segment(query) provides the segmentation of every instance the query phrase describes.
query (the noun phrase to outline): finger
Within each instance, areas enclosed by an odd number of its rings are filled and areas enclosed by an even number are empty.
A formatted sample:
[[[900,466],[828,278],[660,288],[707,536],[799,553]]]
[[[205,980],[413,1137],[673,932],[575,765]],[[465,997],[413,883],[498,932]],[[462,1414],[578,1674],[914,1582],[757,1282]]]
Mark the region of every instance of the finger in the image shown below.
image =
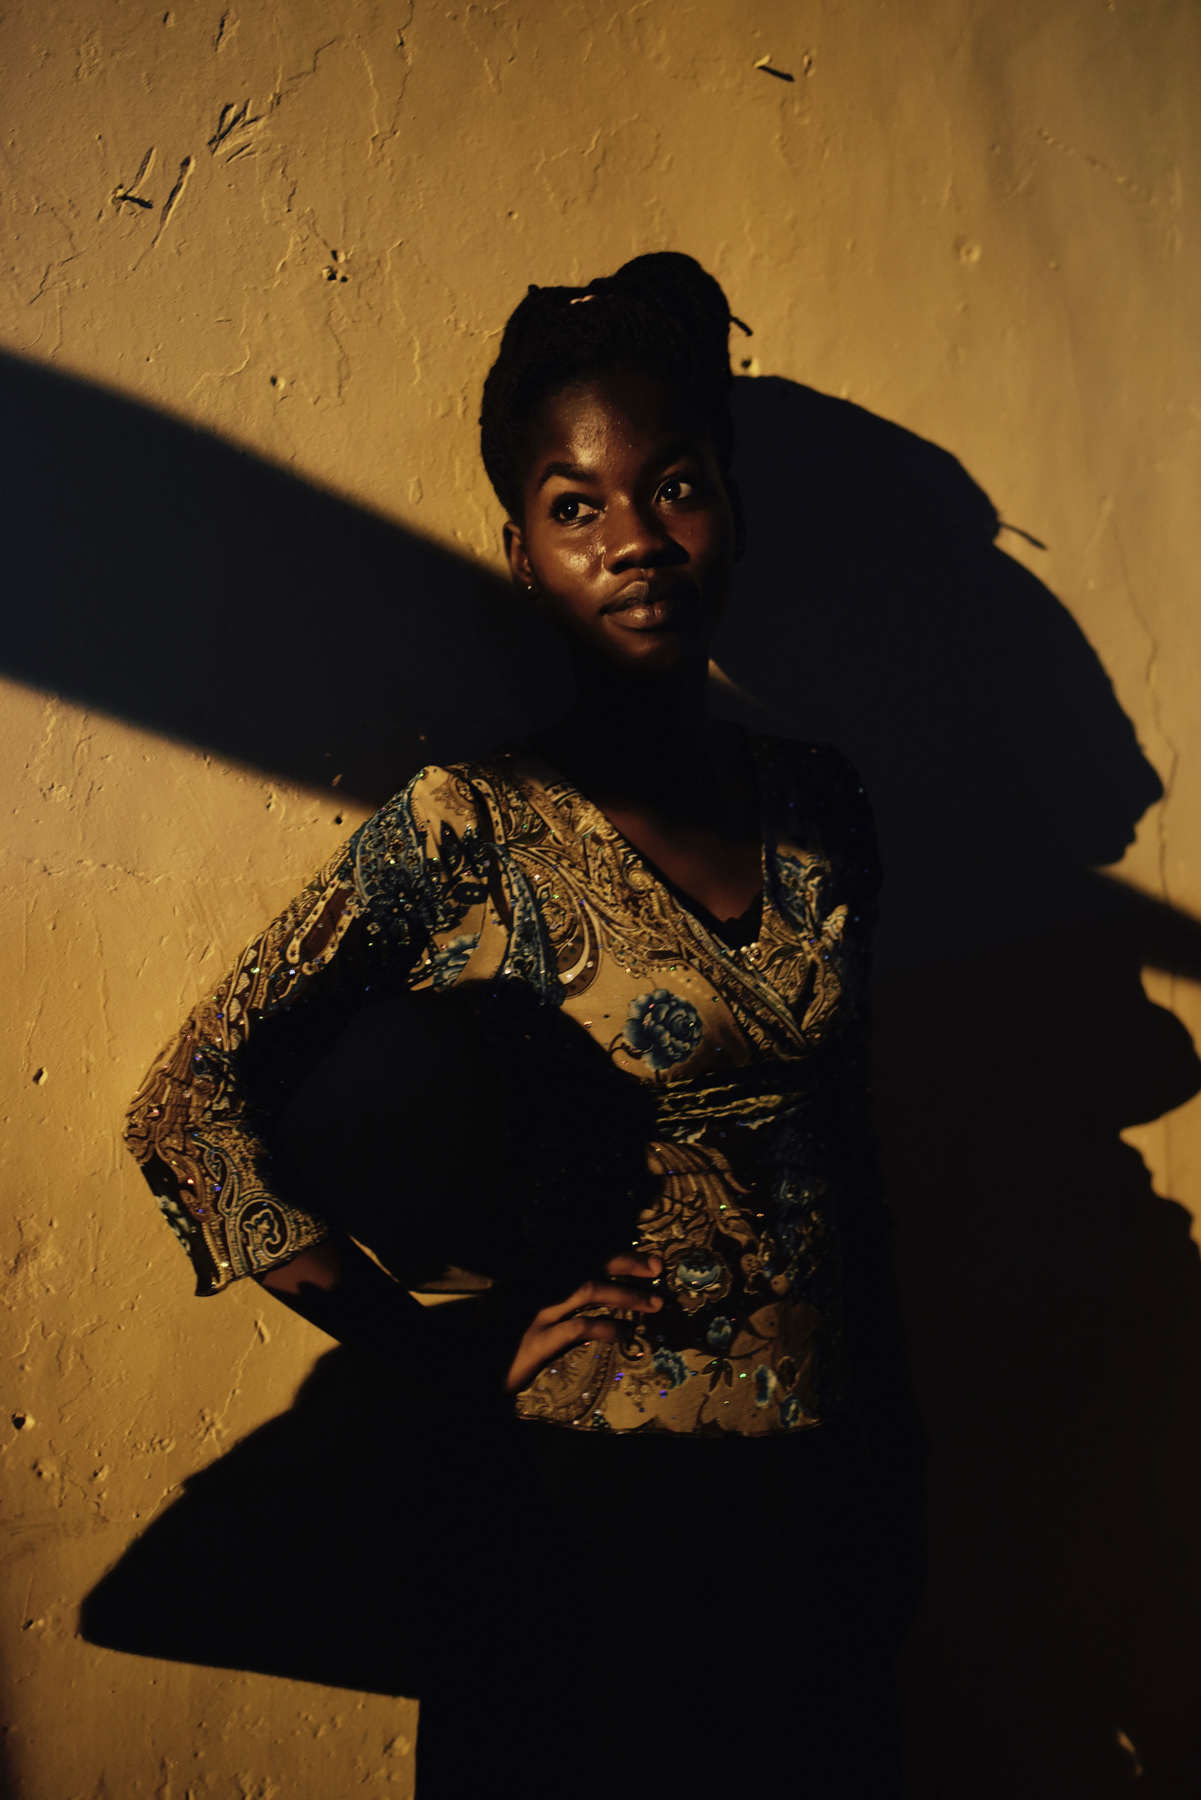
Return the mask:
[[[648,1292],[644,1287],[634,1288],[617,1283],[610,1285],[594,1282],[595,1297],[591,1304],[623,1310],[630,1310],[638,1312],[656,1312],[661,1309],[663,1302],[661,1295]]]
[[[539,1336],[535,1349],[539,1357],[553,1358],[574,1345],[588,1343],[613,1344],[619,1342],[621,1329],[619,1322],[606,1317],[577,1317],[550,1328],[548,1332]]]
[[[536,1327],[543,1328],[557,1323],[587,1306],[601,1306],[645,1312],[658,1311],[663,1302],[658,1295],[649,1295],[644,1290],[628,1288],[599,1281],[591,1281],[584,1284],[564,1301],[543,1309],[537,1314],[534,1323]]]
[[[662,1260],[657,1254],[630,1251],[617,1254],[606,1263],[605,1272],[612,1276],[635,1276],[641,1279],[655,1279],[661,1274],[663,1266]]]
[[[505,1384],[509,1392],[518,1391],[529,1383],[539,1371],[571,1348],[589,1342],[611,1344],[620,1342],[620,1325],[609,1318],[576,1317],[534,1333],[523,1342]]]

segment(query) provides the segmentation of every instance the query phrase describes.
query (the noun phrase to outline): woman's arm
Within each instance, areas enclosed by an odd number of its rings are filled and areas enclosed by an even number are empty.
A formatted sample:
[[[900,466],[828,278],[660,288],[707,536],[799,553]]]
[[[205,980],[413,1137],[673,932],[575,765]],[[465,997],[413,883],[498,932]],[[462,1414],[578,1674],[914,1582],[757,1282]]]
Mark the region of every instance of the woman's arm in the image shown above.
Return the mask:
[[[280,916],[246,948],[221,983],[197,1005],[174,1040],[156,1059],[129,1111],[125,1139],[194,1266],[199,1294],[214,1294],[240,1277],[260,1273],[323,1241],[331,1229],[276,1165],[262,1129],[281,1100],[328,1048],[332,1039],[392,969],[403,979],[403,947],[381,956],[355,877],[354,838]]]
[[[534,1269],[479,1298],[425,1308],[322,1215],[321,1194],[273,1153],[274,1121],[356,1012],[408,987],[430,947],[431,928],[464,930],[487,897],[469,827],[431,819],[415,805],[415,789],[450,785],[431,769],[363,828],[292,905],[245,950],[226,979],[201,1004],[153,1066],[130,1112],[126,1139],[196,1267],[199,1293],[212,1293],[249,1274],[321,1329],[445,1391],[516,1392],[552,1357],[583,1340],[613,1341],[622,1329],[615,1320],[576,1317],[581,1306],[654,1312],[659,1300],[616,1279],[576,1280],[575,1273],[539,1277]],[[657,1270],[628,1253],[607,1263],[607,1276],[653,1277]]]
[[[289,1098],[362,1008],[409,987],[437,929],[467,929],[473,911],[482,914],[486,891],[474,865],[481,859],[467,803],[451,817],[438,797],[457,788],[442,769],[427,769],[361,828],[286,910],[246,947],[224,980],[203,999],[153,1064],[129,1112],[125,1139],[193,1263],[199,1294],[215,1294],[235,1280],[288,1262],[331,1235],[319,1200],[272,1150],[273,1123]]]
[[[437,1394],[484,1400],[518,1392],[549,1362],[577,1343],[617,1341],[621,1324],[612,1318],[578,1315],[585,1306],[653,1313],[663,1305],[660,1297],[621,1283],[621,1276],[653,1281],[661,1273],[661,1259],[625,1253],[609,1260],[605,1273],[614,1280],[588,1280],[566,1298],[530,1312],[529,1284],[432,1308],[422,1306],[347,1237],[335,1235],[258,1277],[262,1286],[331,1337],[405,1371]]]

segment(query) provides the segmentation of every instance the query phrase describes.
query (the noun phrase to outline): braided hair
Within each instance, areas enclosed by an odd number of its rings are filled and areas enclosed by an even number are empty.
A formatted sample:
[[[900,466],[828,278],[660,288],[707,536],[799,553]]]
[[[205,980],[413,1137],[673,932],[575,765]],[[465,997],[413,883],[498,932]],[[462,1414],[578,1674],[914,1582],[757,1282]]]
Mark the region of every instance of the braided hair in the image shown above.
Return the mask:
[[[543,405],[566,386],[619,364],[635,364],[651,371],[694,406],[711,433],[722,473],[727,473],[734,449],[728,334],[731,322],[750,335],[749,328],[732,317],[722,287],[692,257],[672,251],[638,256],[611,276],[595,279],[583,288],[531,286],[508,320],[498,355],[485,381],[480,419],[482,459],[497,496],[511,518],[520,519],[528,431]]]

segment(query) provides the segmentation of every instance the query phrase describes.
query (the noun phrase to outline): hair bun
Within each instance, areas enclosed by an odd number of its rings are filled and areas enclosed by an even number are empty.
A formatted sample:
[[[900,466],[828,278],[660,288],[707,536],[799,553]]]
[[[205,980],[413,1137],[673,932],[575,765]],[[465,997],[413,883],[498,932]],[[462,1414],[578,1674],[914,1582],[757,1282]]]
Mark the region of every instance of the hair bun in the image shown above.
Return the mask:
[[[732,316],[725,293],[718,281],[692,257],[680,252],[663,251],[641,255],[624,264],[607,282],[599,281],[590,285],[599,288],[610,284],[652,302],[675,316],[703,347],[704,356],[719,359],[728,368],[728,335]]]
[[[674,251],[637,256],[610,275],[579,287],[530,285],[505,326],[499,351],[485,381],[480,419],[482,459],[499,497],[512,519],[521,517],[523,461],[529,424],[548,397],[571,383],[621,364],[639,364],[693,404],[709,429],[723,473],[728,469],[734,443],[729,350],[730,311],[721,285],[692,257]]]

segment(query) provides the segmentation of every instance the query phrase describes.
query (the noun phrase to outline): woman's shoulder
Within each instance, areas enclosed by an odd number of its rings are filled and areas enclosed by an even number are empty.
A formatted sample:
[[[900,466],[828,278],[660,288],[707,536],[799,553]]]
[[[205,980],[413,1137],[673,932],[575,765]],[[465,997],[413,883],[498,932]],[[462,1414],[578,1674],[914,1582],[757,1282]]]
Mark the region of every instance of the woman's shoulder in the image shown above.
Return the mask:
[[[781,782],[816,798],[823,794],[835,801],[866,801],[866,792],[857,768],[841,750],[831,743],[793,739],[778,735],[747,731],[746,737],[759,768]]]
[[[423,765],[377,812],[367,823],[371,828],[404,818],[424,822],[434,819],[443,819],[467,825],[478,816],[481,803],[505,783],[506,751],[498,751],[484,757]]]
[[[353,854],[360,865],[366,860],[398,868],[427,864],[449,837],[460,842],[481,836],[493,839],[504,835],[501,822],[505,798],[512,784],[506,768],[510,753],[504,750],[478,758],[426,764],[361,826],[352,841]]]
[[[869,799],[855,764],[838,748],[830,743],[802,741],[764,734],[752,734],[752,745],[760,770],[765,819],[779,834],[807,847],[824,850],[875,890],[880,877],[876,828]]]

